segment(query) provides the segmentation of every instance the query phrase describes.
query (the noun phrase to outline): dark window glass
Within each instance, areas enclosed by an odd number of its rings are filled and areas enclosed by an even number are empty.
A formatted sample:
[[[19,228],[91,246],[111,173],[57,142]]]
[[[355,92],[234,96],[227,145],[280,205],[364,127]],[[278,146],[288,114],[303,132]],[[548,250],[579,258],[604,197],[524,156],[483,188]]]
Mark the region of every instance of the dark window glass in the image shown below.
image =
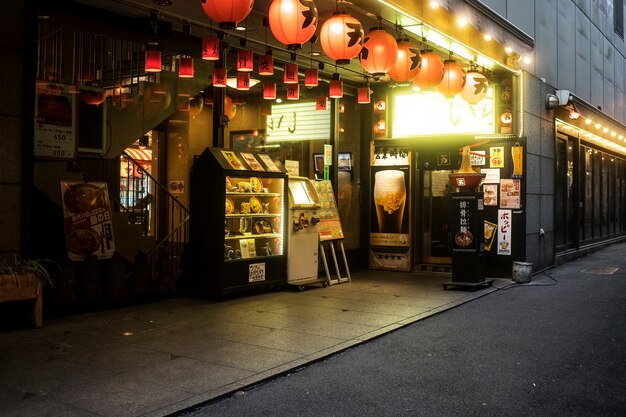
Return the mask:
[[[623,4],[623,0],[614,0],[614,25],[615,31],[623,40],[624,36],[624,17]]]
[[[592,150],[588,148],[584,148],[585,167],[584,190],[584,240],[591,240],[593,237],[593,196],[592,192],[593,188],[593,171]]]

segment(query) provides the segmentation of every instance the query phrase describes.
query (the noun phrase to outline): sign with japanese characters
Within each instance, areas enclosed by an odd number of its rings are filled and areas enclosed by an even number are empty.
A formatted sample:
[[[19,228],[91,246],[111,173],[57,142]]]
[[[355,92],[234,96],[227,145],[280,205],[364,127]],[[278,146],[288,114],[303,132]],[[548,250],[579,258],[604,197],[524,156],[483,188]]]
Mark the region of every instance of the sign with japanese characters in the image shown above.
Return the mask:
[[[107,185],[106,183],[92,182],[88,183],[79,182],[60,181],[64,216],[67,251],[69,259],[75,261],[84,260],[86,256],[93,255],[101,259],[108,259],[112,257],[115,250],[113,235],[112,220]]]
[[[453,242],[452,251],[456,253],[474,253],[478,252],[480,245],[480,240],[482,233],[476,229],[476,221],[478,214],[478,203],[483,201],[478,201],[477,195],[473,194],[458,194],[452,196],[452,211],[453,215],[452,230],[452,234]]]
[[[36,82],[35,103],[34,152],[34,157],[43,158],[69,160],[74,160],[76,155],[77,105],[76,101],[77,93],[75,86],[48,82],[40,80]]]
[[[512,249],[511,244],[512,216],[512,210],[498,210],[497,249],[497,255],[511,255],[511,251]]]

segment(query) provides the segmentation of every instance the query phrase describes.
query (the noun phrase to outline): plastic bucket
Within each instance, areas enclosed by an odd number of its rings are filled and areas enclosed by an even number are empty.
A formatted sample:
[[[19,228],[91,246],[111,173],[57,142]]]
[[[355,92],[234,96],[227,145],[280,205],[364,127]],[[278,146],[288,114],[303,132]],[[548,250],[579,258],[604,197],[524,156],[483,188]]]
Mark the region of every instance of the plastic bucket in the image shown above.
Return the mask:
[[[512,280],[518,283],[527,283],[531,281],[531,276],[533,263],[514,261],[512,271]]]

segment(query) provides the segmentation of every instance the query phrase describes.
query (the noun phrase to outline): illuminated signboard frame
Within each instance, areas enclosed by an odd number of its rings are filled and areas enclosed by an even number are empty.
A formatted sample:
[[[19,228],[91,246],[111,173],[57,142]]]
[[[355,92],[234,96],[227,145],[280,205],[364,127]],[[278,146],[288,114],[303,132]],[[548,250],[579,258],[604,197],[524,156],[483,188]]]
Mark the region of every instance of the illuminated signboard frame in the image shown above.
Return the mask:
[[[316,110],[316,101],[304,102],[299,101],[294,103],[272,104],[271,115],[267,117],[267,123],[266,136],[268,142],[291,141],[320,140],[330,140],[331,134],[331,114],[332,100],[328,105],[327,110],[323,111]]]
[[[393,138],[403,138],[430,135],[471,134],[494,134],[496,130],[494,111],[495,106],[493,94],[493,88],[489,88],[486,98],[476,104],[470,105],[457,95],[452,99],[447,99],[437,92],[401,92],[394,95],[393,116]]]

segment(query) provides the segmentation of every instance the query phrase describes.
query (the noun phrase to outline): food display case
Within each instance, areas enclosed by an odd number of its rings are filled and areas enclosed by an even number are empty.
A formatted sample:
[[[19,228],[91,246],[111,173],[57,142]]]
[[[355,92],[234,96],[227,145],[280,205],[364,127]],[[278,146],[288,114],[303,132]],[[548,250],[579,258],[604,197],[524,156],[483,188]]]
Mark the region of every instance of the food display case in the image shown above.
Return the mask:
[[[317,283],[324,287],[328,285],[327,280],[318,278],[318,253],[319,245],[318,224],[320,220],[318,212],[320,204],[318,195],[310,180],[306,177],[288,176],[289,215],[291,220],[288,229],[289,242],[288,273],[287,281],[289,285],[296,285],[301,291],[305,289],[305,285]]]
[[[193,289],[198,292],[222,297],[233,291],[262,286],[280,287],[285,284],[287,275],[287,238],[285,228],[286,196],[287,178],[283,166],[270,158],[268,154],[239,152],[220,148],[207,148],[201,155],[196,157],[190,173],[190,231],[189,244]]]

